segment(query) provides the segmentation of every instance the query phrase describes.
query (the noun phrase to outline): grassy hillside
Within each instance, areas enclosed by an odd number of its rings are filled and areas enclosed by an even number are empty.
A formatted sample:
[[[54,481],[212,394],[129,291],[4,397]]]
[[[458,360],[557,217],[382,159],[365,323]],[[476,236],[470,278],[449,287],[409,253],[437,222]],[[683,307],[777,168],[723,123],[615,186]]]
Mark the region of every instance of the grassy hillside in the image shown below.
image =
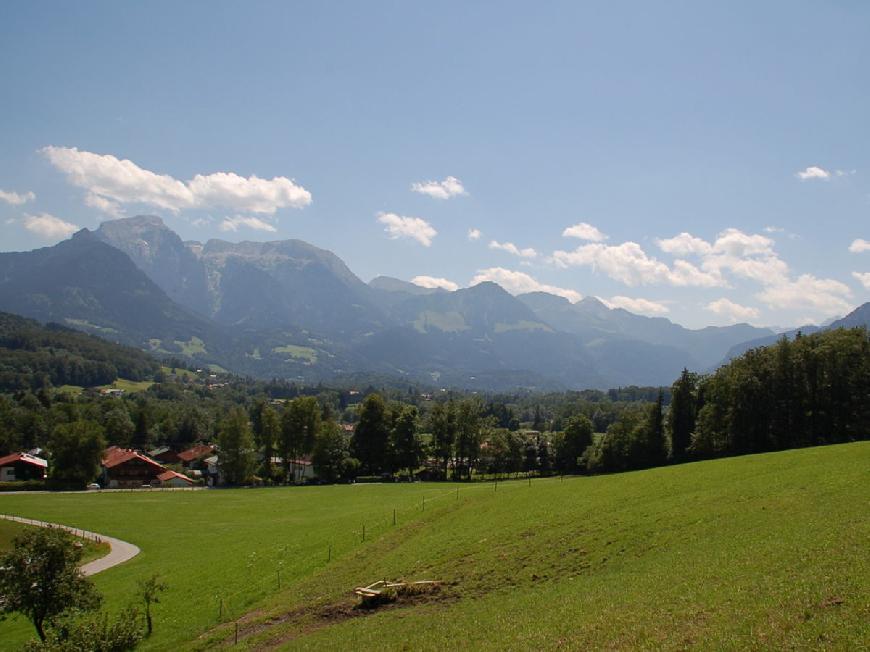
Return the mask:
[[[232,643],[236,618],[240,620],[240,646],[300,649],[442,649],[460,642],[468,649],[698,648],[711,649],[782,648],[860,649],[870,644],[870,565],[867,557],[870,444],[862,443],[727,459],[611,476],[545,480],[459,487],[452,485],[383,485],[203,492],[0,497],[0,510],[64,522],[122,537],[143,547],[140,557],[97,578],[98,585],[116,607],[124,602],[138,578],[158,569],[171,584],[148,648],[194,647],[205,650]],[[352,587],[380,579],[443,580],[442,590],[368,612],[355,609]],[[22,640],[30,633],[22,623],[0,623],[2,640]],[[221,597],[226,624],[218,624]],[[396,507],[398,526],[392,526],[392,508]]]

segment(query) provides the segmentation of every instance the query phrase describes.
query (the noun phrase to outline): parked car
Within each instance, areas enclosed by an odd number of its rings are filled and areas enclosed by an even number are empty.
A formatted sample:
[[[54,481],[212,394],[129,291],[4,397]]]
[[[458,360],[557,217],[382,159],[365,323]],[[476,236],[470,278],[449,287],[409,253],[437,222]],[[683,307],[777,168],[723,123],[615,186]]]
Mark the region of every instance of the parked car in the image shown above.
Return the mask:
[[[92,483],[87,484],[86,489],[89,490],[100,490],[101,486],[97,483],[96,482],[92,482]]]

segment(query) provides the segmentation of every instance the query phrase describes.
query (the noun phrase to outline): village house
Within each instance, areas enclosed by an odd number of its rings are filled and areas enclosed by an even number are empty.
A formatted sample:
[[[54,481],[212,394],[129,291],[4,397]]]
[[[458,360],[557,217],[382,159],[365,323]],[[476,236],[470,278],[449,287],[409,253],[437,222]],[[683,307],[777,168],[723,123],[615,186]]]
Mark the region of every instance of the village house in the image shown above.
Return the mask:
[[[190,468],[203,469],[204,461],[215,453],[215,445],[198,444],[178,454],[178,460],[185,469]]]
[[[165,446],[149,451],[148,456],[162,464],[175,464],[181,461],[178,453],[171,448]]]
[[[171,470],[167,470],[156,477],[157,486],[164,487],[184,488],[193,486],[194,482],[189,477]]]
[[[138,488],[156,481],[158,476],[168,470],[151,458],[137,451],[114,446],[107,449],[104,454],[102,464],[103,470],[100,484],[105,488]]]
[[[11,482],[33,480],[45,480],[47,471],[48,463],[45,459],[26,453],[14,453],[0,458],[0,482]]]

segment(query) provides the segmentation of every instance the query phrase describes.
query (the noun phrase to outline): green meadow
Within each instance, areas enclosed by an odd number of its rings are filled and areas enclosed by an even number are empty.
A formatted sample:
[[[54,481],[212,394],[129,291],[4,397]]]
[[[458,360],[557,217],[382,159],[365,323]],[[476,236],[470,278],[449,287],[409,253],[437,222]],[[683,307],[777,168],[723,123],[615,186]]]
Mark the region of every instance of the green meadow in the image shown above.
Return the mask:
[[[0,495],[0,511],[73,525],[125,539],[142,547],[139,557],[93,578],[111,606],[117,609],[131,600],[137,580],[158,572],[170,586],[156,610],[156,630],[145,649],[429,649],[460,645],[470,649],[866,649],[870,642],[870,555],[870,443],[859,443],[694,463],[616,475],[464,485],[446,484],[368,485],[183,492]],[[405,597],[374,610],[357,609],[352,588],[379,580],[439,580],[438,590]],[[29,623],[18,619],[0,623],[0,640],[12,649],[32,635]]]

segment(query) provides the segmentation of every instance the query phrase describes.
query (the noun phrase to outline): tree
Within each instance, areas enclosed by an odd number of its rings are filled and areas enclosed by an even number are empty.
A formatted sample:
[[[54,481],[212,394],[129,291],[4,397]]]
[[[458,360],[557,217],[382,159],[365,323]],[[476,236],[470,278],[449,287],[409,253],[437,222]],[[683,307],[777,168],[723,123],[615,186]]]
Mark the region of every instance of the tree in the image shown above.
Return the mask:
[[[557,465],[561,471],[569,473],[577,473],[582,467],[581,458],[588,447],[592,445],[593,426],[589,418],[581,414],[569,418],[566,424],[564,435],[560,442],[556,453]]]
[[[122,446],[129,446],[135,430],[135,425],[130,417],[128,410],[121,404],[114,407],[105,414],[103,418],[103,424],[107,441],[111,444]]]
[[[93,585],[78,568],[83,552],[70,534],[58,528],[36,528],[13,540],[13,549],[0,558],[0,616],[15,612],[21,613],[31,620],[41,641],[46,641],[45,625],[68,610],[93,610],[99,608],[100,598]]]
[[[347,437],[335,422],[329,421],[323,423],[321,430],[316,439],[312,456],[312,462],[315,472],[319,478],[327,482],[335,482],[340,479],[348,479],[355,476],[359,463],[356,459],[350,456],[350,444]]]
[[[237,407],[232,409],[221,425],[218,440],[220,468],[226,482],[232,485],[240,485],[250,482],[253,476],[255,463],[254,456],[254,444],[253,437],[247,414],[242,408]]]
[[[295,460],[300,456],[310,454],[313,449],[316,437],[320,430],[321,424],[321,409],[316,397],[296,397],[287,404],[281,422],[279,447],[284,463],[284,472],[285,480],[292,473],[295,482]]]
[[[446,480],[449,463],[453,456],[456,439],[456,410],[453,401],[445,403],[440,402],[433,404],[429,417],[429,429],[432,435],[432,447],[434,455],[441,461],[443,478]]]
[[[356,427],[352,444],[355,457],[359,459],[364,473],[373,474],[382,472],[386,466],[390,431],[390,425],[388,421],[386,405],[382,397],[377,394],[370,394],[364,400],[361,406],[359,420]]]
[[[263,475],[271,481],[273,480],[272,460],[276,443],[280,434],[281,426],[279,417],[276,411],[270,406],[266,406],[261,415],[261,431],[258,444],[263,449]]]
[[[407,470],[410,474],[420,465],[421,448],[417,433],[418,412],[416,407],[407,405],[400,405],[396,410],[391,436],[391,440],[394,466],[395,470]]]
[[[668,419],[668,429],[670,433],[671,447],[671,456],[678,460],[684,457],[691,442],[691,436],[695,429],[697,417],[696,406],[696,395],[698,380],[698,376],[684,368],[679,379],[672,386],[672,395]]]
[[[150,578],[140,581],[138,586],[140,595],[145,605],[146,635],[150,637],[153,631],[153,626],[151,610],[151,605],[159,603],[159,594],[163,592],[167,589],[167,585],[161,581],[158,575],[154,574]]]
[[[103,453],[106,447],[102,426],[95,422],[86,420],[78,420],[71,423],[58,425],[53,431],[50,443],[51,461],[51,482],[54,486],[81,488],[98,477]]]
[[[456,454],[460,468],[460,477],[464,471],[467,479],[471,479],[472,469],[476,463],[480,448],[481,405],[478,399],[465,399],[460,402],[457,409],[456,428]]]

